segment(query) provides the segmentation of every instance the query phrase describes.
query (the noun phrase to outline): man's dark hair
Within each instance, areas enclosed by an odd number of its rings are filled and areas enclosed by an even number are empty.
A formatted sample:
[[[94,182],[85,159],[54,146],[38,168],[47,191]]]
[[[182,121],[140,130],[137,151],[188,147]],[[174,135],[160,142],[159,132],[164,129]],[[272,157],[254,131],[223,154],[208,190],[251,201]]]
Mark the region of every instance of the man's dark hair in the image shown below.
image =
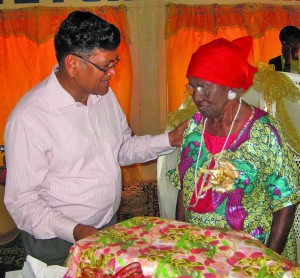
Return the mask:
[[[298,39],[300,42],[300,30],[295,26],[285,26],[280,32],[279,34],[279,38],[281,42],[286,41],[289,39],[293,38],[294,39]]]
[[[116,50],[120,43],[120,32],[118,28],[96,15],[90,12],[78,11],[74,11],[68,15],[68,16],[61,24],[55,36],[54,41],[57,61],[62,67],[64,58],[71,53],[85,55],[90,55],[95,49],[110,50]]]

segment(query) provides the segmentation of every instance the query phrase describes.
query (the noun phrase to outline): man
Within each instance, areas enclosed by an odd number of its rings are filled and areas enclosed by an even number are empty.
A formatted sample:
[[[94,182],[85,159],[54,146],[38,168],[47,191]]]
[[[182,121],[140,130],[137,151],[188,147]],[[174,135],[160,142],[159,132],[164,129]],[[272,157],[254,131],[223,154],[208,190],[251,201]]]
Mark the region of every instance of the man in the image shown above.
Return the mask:
[[[7,124],[5,135],[5,142],[8,171],[5,198],[6,206],[21,231],[26,253],[50,265],[55,264],[62,265],[67,257],[70,246],[77,240],[96,233],[98,229],[116,223],[116,214],[121,200],[121,175],[120,166],[143,162],[154,159],[163,152],[169,151],[180,144],[186,124],[180,126],[172,132],[155,136],[132,136],[125,116],[115,96],[109,86],[109,80],[115,73],[115,67],[119,59],[117,49],[120,43],[120,32],[115,26],[89,12],[74,11],[63,21],[54,39],[56,54],[59,65],[54,68],[52,73],[23,97],[12,112]]]
[[[275,70],[278,71],[300,73],[299,59],[298,55],[300,40],[300,31],[297,27],[293,26],[285,26],[280,32],[279,37],[282,47],[282,55],[272,58],[269,62],[269,64],[275,64]]]

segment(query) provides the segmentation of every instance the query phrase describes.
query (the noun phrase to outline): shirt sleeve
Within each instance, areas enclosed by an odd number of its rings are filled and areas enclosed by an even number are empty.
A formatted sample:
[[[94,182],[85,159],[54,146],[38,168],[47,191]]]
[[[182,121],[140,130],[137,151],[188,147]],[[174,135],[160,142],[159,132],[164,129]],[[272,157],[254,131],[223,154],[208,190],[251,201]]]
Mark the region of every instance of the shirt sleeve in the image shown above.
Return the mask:
[[[5,196],[5,203],[18,228],[31,234],[38,239],[46,239],[58,237],[70,242],[74,242],[73,233],[73,229],[78,223],[68,218],[58,210],[49,206],[44,196],[39,192],[47,190],[43,188],[42,183],[46,176],[49,168],[47,154],[45,144],[47,137],[43,132],[43,128],[26,117],[18,118],[12,115],[7,124],[5,135],[5,142],[7,170],[7,174]]]
[[[120,149],[119,156],[119,162],[121,166],[130,165],[130,164],[146,162],[157,158],[158,156],[173,152],[177,148],[170,146],[169,140],[168,133],[156,135],[132,136],[132,130],[128,126],[127,120],[123,112],[120,107],[121,120],[121,124],[123,132],[123,142]]]

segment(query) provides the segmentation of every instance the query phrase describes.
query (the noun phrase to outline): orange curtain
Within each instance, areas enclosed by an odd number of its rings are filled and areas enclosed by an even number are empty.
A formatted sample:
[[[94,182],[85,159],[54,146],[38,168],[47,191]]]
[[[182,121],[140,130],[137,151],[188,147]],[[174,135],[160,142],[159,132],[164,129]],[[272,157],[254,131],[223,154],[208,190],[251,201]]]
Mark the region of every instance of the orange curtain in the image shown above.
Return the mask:
[[[76,8],[57,8],[35,7],[15,10],[1,10],[0,13],[1,22],[0,27],[0,89],[0,133],[1,139],[0,144],[3,144],[3,135],[6,121],[8,116],[12,109],[23,94],[40,81],[49,75],[56,62],[53,38],[62,20]],[[116,26],[120,29],[122,37],[119,49],[120,62],[117,67],[117,74],[112,78],[111,85],[115,92],[129,120],[130,116],[130,102],[132,90],[132,75],[131,60],[129,46],[129,33],[126,12],[124,6],[103,6],[97,7],[81,9],[95,13]]]
[[[287,25],[291,25],[300,26],[300,6],[292,6],[261,4],[253,4],[221,5],[217,4],[209,5],[192,5],[170,4],[169,3],[165,28],[165,33],[167,49],[167,76],[168,98],[168,107],[169,111],[174,111],[182,104],[185,95],[186,73],[189,61],[192,55],[200,45],[204,44],[214,39],[222,37],[231,40],[235,39],[239,37],[249,35],[253,36],[254,40],[253,50],[248,61],[254,65],[259,61],[267,63],[272,58],[281,54],[281,45],[279,39],[279,33],[282,28]]]
[[[51,8],[38,6],[38,7],[13,10],[1,10],[0,13],[0,144],[3,144],[5,125],[10,112],[22,96],[26,92],[44,78],[49,75],[54,65],[57,63],[53,43],[54,36],[62,20],[66,18],[69,13],[77,9],[69,7],[65,8]],[[132,87],[132,69],[129,42],[130,44],[129,30],[125,6],[121,5],[119,6],[103,6],[99,7],[79,8],[82,10],[93,12],[119,28],[121,33],[121,43],[118,49],[120,58],[120,62],[117,67],[117,74],[112,78],[111,85],[128,119],[130,119],[130,110]],[[125,182],[131,180],[135,181],[140,179],[140,166],[133,166],[122,171],[125,178]]]

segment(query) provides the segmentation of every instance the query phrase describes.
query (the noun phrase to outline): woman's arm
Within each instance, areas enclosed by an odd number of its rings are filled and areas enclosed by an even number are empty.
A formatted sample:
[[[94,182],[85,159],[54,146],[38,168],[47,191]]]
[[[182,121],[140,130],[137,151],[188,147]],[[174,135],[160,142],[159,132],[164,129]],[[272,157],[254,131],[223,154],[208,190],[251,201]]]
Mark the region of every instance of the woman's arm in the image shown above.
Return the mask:
[[[292,205],[279,210],[274,212],[273,215],[273,219],[271,231],[269,239],[267,246],[278,253],[281,254],[285,246],[289,232],[293,224],[296,207],[296,205]]]
[[[179,190],[178,193],[176,209],[176,220],[180,221],[184,221],[185,223],[185,212],[183,202],[182,190]]]

